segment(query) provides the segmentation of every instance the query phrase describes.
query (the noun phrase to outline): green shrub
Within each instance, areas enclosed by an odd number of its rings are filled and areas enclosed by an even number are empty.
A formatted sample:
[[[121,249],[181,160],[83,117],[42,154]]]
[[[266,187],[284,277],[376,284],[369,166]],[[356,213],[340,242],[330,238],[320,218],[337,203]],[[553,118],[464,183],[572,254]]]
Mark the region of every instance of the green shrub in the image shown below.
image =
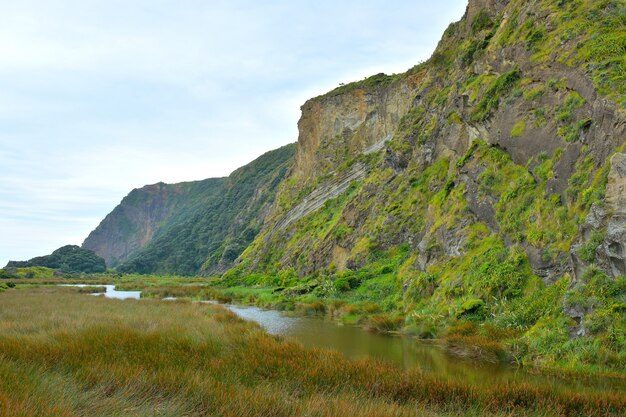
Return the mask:
[[[513,86],[517,83],[521,76],[520,70],[516,68],[513,70],[503,74],[496,78],[484,94],[472,116],[472,120],[477,121],[483,121],[488,117],[492,110],[497,109],[502,96],[510,92]]]
[[[484,312],[485,308],[485,304],[483,300],[479,299],[469,299],[462,304],[457,312],[457,317],[460,317],[470,315],[475,315],[480,316]]]
[[[491,18],[489,14],[485,9],[481,9],[477,15],[474,18],[471,25],[472,33],[476,34],[481,31],[493,27],[494,23]]]
[[[596,258],[596,250],[604,240],[605,236],[605,232],[594,230],[591,237],[577,252],[580,259],[588,263],[594,262]]]

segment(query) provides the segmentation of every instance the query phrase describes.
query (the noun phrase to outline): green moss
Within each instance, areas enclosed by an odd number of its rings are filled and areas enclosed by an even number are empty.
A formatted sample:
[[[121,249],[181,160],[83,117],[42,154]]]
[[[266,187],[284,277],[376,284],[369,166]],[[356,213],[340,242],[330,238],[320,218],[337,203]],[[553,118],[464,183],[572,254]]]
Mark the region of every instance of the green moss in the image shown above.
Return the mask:
[[[526,121],[523,119],[517,121],[512,128],[510,134],[511,138],[516,138],[520,137],[525,133],[526,129]]]

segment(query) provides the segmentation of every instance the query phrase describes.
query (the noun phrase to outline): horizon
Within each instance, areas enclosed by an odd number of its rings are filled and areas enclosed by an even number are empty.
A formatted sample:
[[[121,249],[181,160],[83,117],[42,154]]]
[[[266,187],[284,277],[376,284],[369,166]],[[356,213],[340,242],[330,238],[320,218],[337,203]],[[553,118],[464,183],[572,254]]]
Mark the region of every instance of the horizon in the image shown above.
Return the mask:
[[[313,5],[281,1],[262,6],[249,1],[176,4],[142,1],[130,5],[97,0],[87,5],[66,0],[47,2],[35,0],[0,6],[1,33],[0,48],[6,59],[0,89],[6,99],[0,110],[0,162],[4,167],[0,180],[0,230],[5,238],[0,247],[0,268],[10,260],[21,261],[44,255],[64,245],[79,245],[131,190],[160,182],[171,184],[226,176],[266,152],[296,141],[300,107],[306,100],[345,84],[379,73],[401,73],[429,58],[447,26],[463,17],[467,1],[451,0],[433,5],[424,1],[398,1],[392,7],[386,2],[343,2],[340,6],[327,1]]]

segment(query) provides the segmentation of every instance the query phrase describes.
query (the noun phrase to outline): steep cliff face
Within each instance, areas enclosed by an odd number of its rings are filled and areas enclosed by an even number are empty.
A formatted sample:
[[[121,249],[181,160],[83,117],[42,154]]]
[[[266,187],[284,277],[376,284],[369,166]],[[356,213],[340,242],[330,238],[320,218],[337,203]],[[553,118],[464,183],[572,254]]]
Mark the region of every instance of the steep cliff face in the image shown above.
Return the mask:
[[[439,317],[431,326],[442,328],[463,315],[468,302],[480,304],[480,320],[520,332],[519,343],[528,343],[548,323],[565,332],[587,325],[599,336],[623,330],[622,309],[610,306],[624,302],[622,259],[624,243],[619,155],[626,137],[626,6],[622,1],[471,0],[463,20],[449,26],[430,60],[396,76],[379,75],[347,85],[307,102],[303,107],[294,170],[282,185],[262,231],[224,278],[233,283],[253,272],[282,277],[284,283],[294,279],[339,281],[350,278],[359,285],[375,288],[380,283],[371,276],[384,276],[387,281],[379,303],[405,312],[408,324],[422,325]],[[612,338],[612,361],[623,346]],[[609,295],[597,288],[618,288]],[[595,297],[591,306],[580,300]]]
[[[114,267],[127,260],[139,251],[173,224],[183,219],[198,210],[204,201],[217,198],[226,179],[216,178],[202,181],[174,184],[161,183],[150,185],[131,191],[111,213],[106,216],[96,229],[89,234],[82,246],[94,252],[105,259],[107,266]]]
[[[289,145],[265,154],[249,164],[233,172],[229,177],[177,184],[156,184],[133,190],[102,222],[88,237],[83,244],[84,248],[90,249],[106,260],[108,266],[117,268],[119,272],[194,274],[203,273],[215,273],[226,270],[257,234],[273,200],[277,186],[285,176],[292,162],[295,145]]]
[[[414,97],[414,91],[420,80],[419,74],[399,78],[389,77],[384,74],[379,74],[364,81],[370,87],[366,89],[351,85],[306,102],[302,107],[302,116],[298,124],[299,130],[298,147],[296,152],[294,170],[291,176],[305,183],[334,170],[348,159],[353,158],[364,152],[381,149],[385,142],[390,140],[401,118],[408,110]]]

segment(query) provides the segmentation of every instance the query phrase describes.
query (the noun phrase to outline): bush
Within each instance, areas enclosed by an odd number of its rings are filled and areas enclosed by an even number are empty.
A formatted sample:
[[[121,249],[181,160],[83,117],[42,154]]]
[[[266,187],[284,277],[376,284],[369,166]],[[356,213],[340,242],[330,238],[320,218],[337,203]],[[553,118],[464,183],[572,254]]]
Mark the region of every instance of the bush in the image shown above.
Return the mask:
[[[472,116],[472,121],[484,121],[490,115],[491,111],[498,108],[500,99],[504,94],[508,93],[521,77],[520,69],[516,68],[513,70],[503,74],[494,80],[492,84],[484,94]]]
[[[479,299],[469,299],[462,304],[456,315],[458,317],[470,315],[480,315],[484,312],[485,308],[485,304],[483,300]]]
[[[474,34],[486,29],[490,29],[494,24],[489,14],[485,9],[481,9],[479,13],[475,17],[472,22],[471,27]]]
[[[367,324],[365,328],[369,331],[382,332],[389,332],[398,330],[404,322],[404,317],[398,316],[381,315],[377,315],[369,319]]]

